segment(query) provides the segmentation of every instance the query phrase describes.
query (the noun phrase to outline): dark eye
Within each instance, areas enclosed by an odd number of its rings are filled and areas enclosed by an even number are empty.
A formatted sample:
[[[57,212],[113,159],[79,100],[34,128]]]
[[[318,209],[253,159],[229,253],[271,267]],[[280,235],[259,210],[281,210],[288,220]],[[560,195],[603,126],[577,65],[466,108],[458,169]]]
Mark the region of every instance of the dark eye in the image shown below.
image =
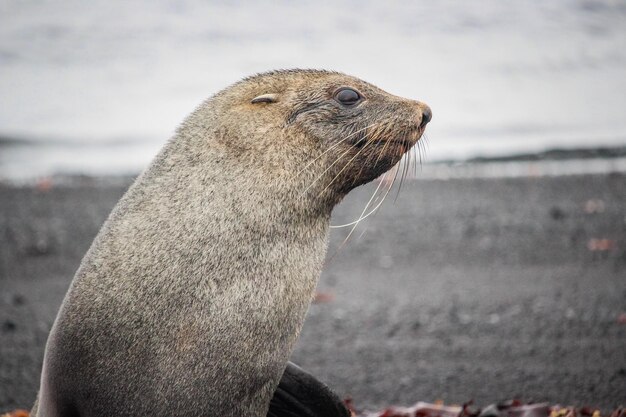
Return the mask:
[[[357,103],[361,99],[361,95],[355,90],[351,88],[342,88],[335,93],[335,100],[342,104],[347,106],[351,106]]]

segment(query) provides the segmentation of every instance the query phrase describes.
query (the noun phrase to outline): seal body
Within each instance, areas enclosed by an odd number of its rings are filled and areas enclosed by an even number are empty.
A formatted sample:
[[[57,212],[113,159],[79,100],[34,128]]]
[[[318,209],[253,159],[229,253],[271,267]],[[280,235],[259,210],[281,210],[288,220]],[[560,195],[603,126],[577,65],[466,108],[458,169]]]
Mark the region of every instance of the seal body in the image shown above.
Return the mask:
[[[349,190],[387,171],[422,134],[426,105],[392,96],[361,80],[338,73],[308,70],[294,70],[262,74],[243,80],[212,97],[191,114],[145,172],[134,183],[115,208],[83,260],[60,309],[46,347],[38,403],[32,413],[40,417],[75,416],[265,416],[299,332],[324,261],[331,210]],[[361,101],[355,104],[339,101],[337,90],[343,86],[357,89]]]

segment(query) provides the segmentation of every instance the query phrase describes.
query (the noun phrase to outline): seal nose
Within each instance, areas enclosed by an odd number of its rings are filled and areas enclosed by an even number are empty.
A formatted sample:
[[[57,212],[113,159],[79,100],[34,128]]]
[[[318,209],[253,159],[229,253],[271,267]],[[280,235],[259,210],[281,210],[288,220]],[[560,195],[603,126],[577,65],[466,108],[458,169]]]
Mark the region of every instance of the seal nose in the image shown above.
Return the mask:
[[[422,119],[420,124],[420,128],[425,128],[426,124],[430,122],[432,118],[432,113],[431,109],[427,106],[423,105],[424,106],[422,110]]]

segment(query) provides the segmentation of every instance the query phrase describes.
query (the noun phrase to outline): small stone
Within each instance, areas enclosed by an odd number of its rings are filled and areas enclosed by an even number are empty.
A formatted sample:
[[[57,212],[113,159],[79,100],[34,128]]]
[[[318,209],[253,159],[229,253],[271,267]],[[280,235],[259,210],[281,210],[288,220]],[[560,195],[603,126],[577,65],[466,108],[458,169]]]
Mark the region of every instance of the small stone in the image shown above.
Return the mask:
[[[52,245],[47,240],[42,238],[43,239],[38,239],[35,243],[27,247],[25,251],[27,255],[34,256],[43,256],[52,253],[53,249]]]
[[[12,301],[13,305],[18,306],[25,304],[26,299],[25,298],[23,295],[19,294],[15,294],[12,299]]]
[[[5,332],[11,332],[15,331],[17,326],[16,325],[13,321],[9,320],[5,320],[2,324],[2,331]]]
[[[549,215],[550,213],[550,217],[554,220],[561,220],[565,218],[566,214],[562,209],[557,206],[553,206],[550,210]]]

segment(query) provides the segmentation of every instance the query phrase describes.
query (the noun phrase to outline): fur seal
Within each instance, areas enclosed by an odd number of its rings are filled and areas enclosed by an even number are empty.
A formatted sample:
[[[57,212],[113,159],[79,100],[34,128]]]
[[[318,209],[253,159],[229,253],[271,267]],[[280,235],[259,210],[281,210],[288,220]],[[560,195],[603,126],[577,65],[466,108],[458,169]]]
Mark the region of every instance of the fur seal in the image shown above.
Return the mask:
[[[189,117],[117,204],[81,263],[56,318],[46,346],[39,396],[32,415],[40,417],[149,416],[163,415],[261,417],[266,415],[301,327],[323,266],[332,208],[352,189],[374,179],[391,168],[419,139],[432,114],[424,103],[396,97],[362,80],[336,72],[313,70],[284,70],[255,75],[226,88],[199,106]]]

